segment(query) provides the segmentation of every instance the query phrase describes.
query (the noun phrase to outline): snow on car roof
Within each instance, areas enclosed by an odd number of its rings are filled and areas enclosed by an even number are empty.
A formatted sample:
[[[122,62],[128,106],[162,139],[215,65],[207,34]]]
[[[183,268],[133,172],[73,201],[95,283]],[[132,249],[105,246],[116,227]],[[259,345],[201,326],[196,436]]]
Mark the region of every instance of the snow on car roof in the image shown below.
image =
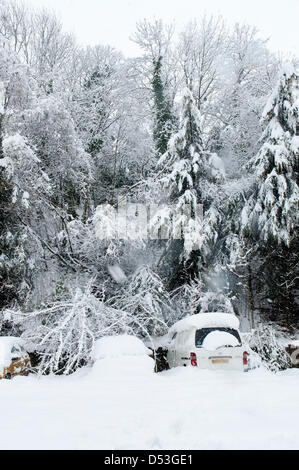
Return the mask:
[[[13,345],[24,345],[24,343],[22,339],[17,337],[0,337],[0,362],[2,366],[4,362],[7,366],[10,362],[11,354],[11,349]]]
[[[123,356],[138,356],[147,355],[152,352],[145,346],[141,340],[136,337],[128,335],[117,335],[115,336],[103,337],[95,342],[92,354],[92,357],[94,360],[106,358],[112,358]]]
[[[4,347],[8,348],[16,344],[24,346],[24,342],[21,338],[17,337],[8,337],[0,336],[0,347]]]
[[[217,312],[212,312],[210,313],[201,313],[187,317],[181,320],[175,324],[171,327],[170,332],[178,332],[183,331],[194,328],[220,327],[225,327],[235,329],[239,329],[240,323],[238,318],[234,315],[229,313]]]

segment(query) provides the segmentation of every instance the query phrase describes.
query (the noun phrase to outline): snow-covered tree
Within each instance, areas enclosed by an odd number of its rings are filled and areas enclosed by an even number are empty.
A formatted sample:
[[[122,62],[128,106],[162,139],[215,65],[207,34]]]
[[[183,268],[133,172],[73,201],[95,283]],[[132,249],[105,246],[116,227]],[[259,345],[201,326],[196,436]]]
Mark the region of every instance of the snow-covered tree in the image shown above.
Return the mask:
[[[257,328],[253,330],[249,338],[249,345],[252,350],[257,353],[263,364],[266,368],[275,373],[281,370],[289,369],[292,366],[290,357],[285,350],[284,344],[286,340],[283,336],[281,331],[271,324],[260,324]]]
[[[40,357],[39,373],[60,373],[68,374],[87,363],[95,340],[101,337],[119,333],[131,332],[130,325],[131,317],[124,312],[118,311],[106,305],[92,294],[90,284],[85,289],[74,288],[59,301],[54,301],[47,306],[36,311],[24,313],[17,310],[5,312],[5,316],[23,331],[22,336],[26,341],[29,347],[37,353]]]
[[[234,313],[233,305],[228,295],[224,294],[221,288],[216,288],[208,283],[206,279],[202,279],[205,276],[201,276],[202,278],[198,278],[192,279],[189,283],[184,285],[173,291],[172,296],[173,304],[174,302],[177,317],[176,321],[186,316],[202,313],[211,312],[215,312]]]
[[[296,322],[296,280],[298,273],[294,263],[294,255],[298,250],[298,205],[299,201],[298,178],[298,158],[299,154],[298,125],[298,77],[292,66],[287,66],[283,72],[278,84],[266,105],[263,116],[266,121],[266,127],[262,137],[262,144],[259,152],[251,160],[248,165],[251,173],[252,183],[247,191],[247,197],[239,221],[243,237],[242,243],[246,253],[251,310],[256,311],[262,316],[273,321],[278,321],[285,326],[289,327]]]
[[[167,333],[167,325],[169,324],[172,314],[171,300],[160,277],[151,270],[149,266],[142,266],[137,269],[123,288],[120,293],[111,299],[111,305],[115,308],[129,312],[136,323],[136,328],[139,334],[144,336],[148,333],[157,336]]]
[[[216,96],[207,112],[218,119],[212,119],[214,131],[209,138],[210,143],[222,157],[225,163],[228,176],[232,178],[241,177],[243,167],[258,149],[258,142],[262,129],[260,118],[265,98],[272,90],[277,72],[278,62],[275,56],[270,53],[267,47],[267,42],[259,38],[257,29],[247,24],[235,24],[231,33],[227,36],[224,54],[225,59],[220,67],[222,73],[218,84]]]
[[[221,17],[216,17],[204,15],[199,19],[188,23],[181,33],[177,51],[177,59],[184,84],[192,91],[197,107],[202,111],[210,106],[218,87],[219,77],[221,70],[219,66],[220,58],[225,53],[227,32],[224,21]]]
[[[167,151],[161,158],[158,165],[161,169],[160,181],[163,190],[168,196],[168,200],[172,205],[172,210],[167,212],[158,212],[153,221],[153,226],[160,226],[161,229],[173,226],[173,234],[180,233],[182,240],[170,240],[171,251],[176,252],[175,257],[189,263],[189,268],[192,272],[197,272],[200,252],[208,240],[210,241],[214,236],[209,232],[216,229],[213,225],[202,224],[201,205],[204,211],[204,220],[214,219],[215,225],[217,217],[211,205],[211,186],[222,180],[224,173],[218,156],[204,149],[201,131],[201,116],[189,89],[185,89],[182,100],[182,107],[178,131],[170,138]]]
[[[81,50],[77,53],[77,79],[73,97],[72,110],[72,114],[77,126],[85,150],[94,157],[99,153],[104,143],[108,130],[119,117],[118,111],[116,107],[116,101],[117,91],[120,86],[120,72],[122,61],[122,55],[109,46],[105,47],[99,45]]]
[[[84,207],[88,202],[88,192],[89,186],[92,180],[92,165],[89,156],[84,150],[76,132],[73,120],[62,102],[52,95],[39,100],[39,106],[35,108],[27,110],[23,115],[24,122],[22,126],[24,130],[25,134],[35,147],[42,166],[47,173],[53,185],[53,202],[60,207],[66,209],[70,214],[74,215],[79,207],[84,211]]]
[[[159,155],[164,154],[167,149],[167,146],[173,124],[173,118],[171,110],[171,105],[165,93],[164,87],[161,75],[162,61],[161,55],[154,64],[154,70],[152,84],[154,95],[155,101],[156,115],[154,131],[154,139],[156,143],[156,148]]]
[[[263,115],[266,121],[267,125],[262,138],[263,144],[259,152],[249,163],[250,170],[254,172],[256,182],[253,193],[247,202],[242,213],[242,224],[243,232],[264,243],[269,241],[273,241],[288,246],[294,238],[298,229],[298,208],[299,198],[298,179],[299,141],[298,130],[299,108],[299,77],[291,66],[285,69],[277,87],[265,107]]]
[[[51,185],[47,174],[43,169],[34,147],[30,144],[25,136],[20,134],[18,125],[22,120],[22,114],[26,108],[30,107],[34,101],[35,83],[27,67],[22,65],[14,54],[8,51],[5,44],[0,50],[1,109],[0,121],[0,160],[1,184],[0,205],[1,217],[0,240],[1,262],[1,307],[17,302],[23,302],[32,287],[33,274],[36,269],[36,261],[40,266],[40,246],[36,247],[36,242],[31,235],[31,230],[39,218],[39,225],[44,227],[44,220],[43,215],[48,211],[41,199],[50,197],[51,191]]]
[[[141,78],[143,86],[150,90],[149,96],[151,103],[153,100],[153,112],[154,116],[153,135],[155,146],[158,156],[164,154],[167,149],[167,144],[170,137],[174,119],[172,105],[175,92],[171,87],[176,80],[176,68],[175,59],[171,49],[171,42],[174,32],[174,25],[166,25],[160,20],[149,21],[144,20],[137,23],[135,35],[131,39],[138,44],[143,51],[143,57],[136,62]]]

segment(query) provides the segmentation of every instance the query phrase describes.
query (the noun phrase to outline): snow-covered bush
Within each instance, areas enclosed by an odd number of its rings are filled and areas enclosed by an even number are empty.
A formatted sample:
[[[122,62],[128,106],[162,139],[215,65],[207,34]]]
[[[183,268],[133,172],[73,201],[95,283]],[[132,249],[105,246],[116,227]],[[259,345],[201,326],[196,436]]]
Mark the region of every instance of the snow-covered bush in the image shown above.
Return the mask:
[[[29,313],[14,311],[6,313],[23,332],[22,336],[31,350],[39,354],[41,361],[39,367],[39,373],[61,373],[68,374],[86,363],[90,356],[95,340],[103,336],[117,334],[125,332],[132,332],[132,320],[126,312],[121,312],[106,305],[93,295],[89,286],[84,290],[77,288],[71,293],[67,299],[54,302],[46,308]]]
[[[290,356],[286,352],[281,340],[282,334],[278,329],[271,325],[261,324],[253,331],[248,339],[249,345],[253,352],[258,354],[261,359],[261,364],[271,371],[276,372],[292,367]]]
[[[165,319],[166,312],[170,313],[169,299],[166,293],[162,288],[162,281],[144,267],[133,277],[132,282],[116,297],[107,305],[94,295],[93,290],[94,282],[90,282],[85,288],[67,288],[57,300],[49,301],[48,306],[29,313],[24,313],[17,310],[6,310],[3,316],[22,332],[22,337],[26,342],[28,349],[38,354],[40,358],[39,373],[69,374],[89,362],[96,340],[104,336],[123,335],[139,335],[147,338],[150,342],[150,334],[164,334],[167,330]]]
[[[176,321],[186,316],[200,313],[217,312],[234,313],[233,307],[230,299],[226,295],[221,292],[207,290],[204,285],[204,284],[200,279],[196,278],[189,283],[184,285],[173,292],[173,300],[178,313]]]
[[[116,308],[129,312],[136,321],[137,332],[142,335],[147,334],[151,334],[159,336],[167,333],[167,326],[172,314],[171,302],[170,297],[165,288],[161,279],[147,266],[141,266],[132,276],[119,293],[111,301],[111,305]]]

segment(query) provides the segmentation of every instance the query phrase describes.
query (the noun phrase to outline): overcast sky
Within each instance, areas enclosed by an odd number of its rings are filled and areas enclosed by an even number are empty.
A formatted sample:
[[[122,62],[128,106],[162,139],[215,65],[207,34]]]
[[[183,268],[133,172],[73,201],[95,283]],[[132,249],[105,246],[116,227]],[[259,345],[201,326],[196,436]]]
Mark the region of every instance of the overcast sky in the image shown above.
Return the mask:
[[[136,21],[145,18],[162,18],[166,23],[174,20],[180,26],[191,19],[198,17],[204,13],[211,14],[221,14],[231,24],[235,22],[246,22],[257,27],[262,38],[270,38],[269,45],[271,49],[286,53],[291,52],[299,57],[299,0],[162,0],[25,0],[26,3],[36,6],[45,6],[57,12],[63,21],[66,30],[74,32],[81,44],[109,44],[120,50],[126,55],[134,55],[138,53],[137,47],[129,40],[129,36],[134,32]]]

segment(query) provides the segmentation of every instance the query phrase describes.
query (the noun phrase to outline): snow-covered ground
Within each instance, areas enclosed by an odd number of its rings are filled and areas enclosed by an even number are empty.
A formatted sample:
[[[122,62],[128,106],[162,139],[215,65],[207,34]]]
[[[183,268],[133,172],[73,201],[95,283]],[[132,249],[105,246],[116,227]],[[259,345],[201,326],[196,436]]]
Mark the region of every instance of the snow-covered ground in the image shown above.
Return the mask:
[[[0,449],[7,449],[219,449],[297,449],[299,445],[298,423],[299,419],[298,393],[299,387],[299,370],[289,370],[275,375],[263,370],[254,370],[247,373],[202,371],[191,368],[178,368],[155,375],[137,364],[142,358],[137,358],[134,364],[124,364],[123,360],[100,360],[92,369],[87,367],[68,377],[18,377],[11,381],[0,380],[1,425],[0,432]]]

